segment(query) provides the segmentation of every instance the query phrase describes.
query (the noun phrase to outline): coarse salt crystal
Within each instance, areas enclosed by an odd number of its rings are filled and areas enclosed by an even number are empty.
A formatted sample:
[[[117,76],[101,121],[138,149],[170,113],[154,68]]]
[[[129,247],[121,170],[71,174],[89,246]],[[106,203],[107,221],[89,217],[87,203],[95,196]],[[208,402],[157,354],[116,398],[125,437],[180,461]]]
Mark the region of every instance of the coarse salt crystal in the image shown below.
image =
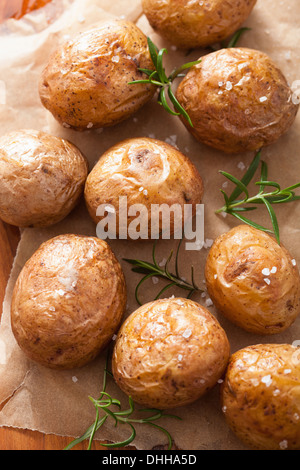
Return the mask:
[[[284,372],[285,375],[290,374],[292,372],[291,369],[285,369]]]
[[[280,442],[279,445],[281,449],[287,449],[288,447],[288,441],[286,440],[284,440]]]
[[[277,271],[277,267],[275,266],[273,267],[272,268],[270,272],[273,274],[275,274]]]
[[[265,384],[268,388],[271,385],[272,381],[272,379],[270,375],[268,375],[264,376],[261,380],[261,382]]]
[[[93,127],[93,123],[91,121],[87,126],[88,130],[89,129]]]
[[[182,335],[184,338],[188,338],[192,335],[192,331],[189,329],[188,329],[184,331]]]
[[[205,303],[207,307],[214,305],[213,304],[212,300],[209,298],[207,299],[206,299]]]
[[[182,361],[183,357],[180,353],[178,356],[178,361]]]
[[[153,276],[152,279],[153,284],[157,284],[159,281],[158,277]]]
[[[75,376],[72,376],[72,380],[75,384],[78,380],[79,379]]]
[[[118,56],[113,56],[111,60],[113,61],[111,62],[118,63],[120,61],[120,57]]]
[[[243,162],[239,162],[239,164],[237,165],[239,169],[244,170],[245,168],[245,164]]]
[[[292,262],[293,266],[297,266],[295,265],[297,264],[295,259],[292,259]]]
[[[148,195],[148,191],[145,189],[144,188],[143,193],[144,195]]]
[[[269,285],[270,285],[271,282],[269,278],[264,278],[264,282]]]
[[[265,96],[261,97],[259,100],[260,102],[264,102],[267,101],[268,98]]]
[[[226,84],[225,89],[226,87],[226,90],[230,91],[233,87],[232,83],[229,81],[227,81]]]
[[[269,276],[270,275],[270,271],[269,268],[265,268],[262,270],[262,274],[265,276]]]
[[[218,275],[216,273],[214,276],[214,279],[217,279],[218,277]]]

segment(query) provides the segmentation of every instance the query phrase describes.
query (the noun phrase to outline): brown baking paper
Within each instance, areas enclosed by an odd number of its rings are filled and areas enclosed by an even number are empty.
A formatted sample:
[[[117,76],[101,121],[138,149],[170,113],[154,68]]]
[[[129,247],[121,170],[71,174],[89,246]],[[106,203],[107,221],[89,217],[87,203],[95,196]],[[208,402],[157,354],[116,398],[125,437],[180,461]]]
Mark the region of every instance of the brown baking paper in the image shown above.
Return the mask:
[[[204,286],[204,263],[212,240],[238,223],[234,218],[215,215],[215,210],[224,204],[220,190],[225,180],[217,171],[226,170],[240,178],[254,156],[250,153],[228,156],[200,144],[192,137],[177,118],[169,115],[154,100],[125,122],[109,129],[79,133],[60,127],[40,104],[37,87],[40,74],[51,52],[69,35],[88,27],[92,23],[111,16],[124,16],[136,22],[141,28],[159,47],[166,46],[170,50],[166,60],[167,69],[198,58],[207,51],[199,50],[186,54],[178,51],[153,32],[144,16],[139,1],[74,1],[60,2],[64,7],[54,16],[51,5],[20,21],[10,20],[0,27],[1,62],[0,67],[1,93],[0,115],[1,133],[21,128],[34,128],[67,138],[79,147],[87,157],[92,168],[100,155],[112,145],[128,137],[149,136],[174,144],[194,162],[203,178],[205,189],[205,247],[197,251],[181,251],[180,262],[183,276],[190,277],[190,266],[194,265],[196,282]],[[94,408],[87,396],[97,397],[101,389],[105,355],[101,354],[95,361],[81,369],[59,372],[48,370],[27,360],[16,344],[10,328],[10,300],[15,281],[25,262],[43,241],[62,233],[96,235],[96,227],[90,219],[83,202],[63,222],[48,229],[27,229],[22,231],[22,236],[7,288],[0,331],[0,403],[7,401],[0,413],[0,426],[9,426],[74,437],[81,435],[94,420]],[[275,2],[271,0],[259,0],[246,25],[253,29],[245,34],[239,44],[264,51],[275,60],[291,84],[300,78],[299,24],[300,5],[298,0]],[[174,410],[183,420],[179,422],[166,418],[162,424],[170,430],[177,446],[182,449],[221,449],[236,450],[244,448],[229,429],[220,408],[218,384],[212,391],[192,405]],[[300,115],[291,130],[275,144],[263,150],[262,155],[268,164],[270,177],[286,186],[300,181]],[[134,297],[134,289],[141,275],[131,273],[131,267],[122,260],[125,256],[151,260],[152,242],[108,241],[122,265],[126,277],[128,294],[127,316],[138,307]],[[300,340],[300,318],[285,333],[266,338],[247,333],[231,324],[217,313],[211,304],[208,308],[218,319],[228,334],[232,352],[248,345],[260,343],[291,343]],[[300,264],[300,203],[276,207],[281,231],[281,240]],[[165,436],[148,426],[138,426],[135,444],[138,449],[150,449],[154,446],[165,443]],[[130,430],[125,426],[115,428],[113,421],[108,420],[96,439],[119,441],[130,436]],[[177,246],[177,242],[164,240],[158,243],[157,260],[167,259],[171,249]],[[159,288],[150,281],[145,286],[142,301],[152,300]],[[127,407],[127,397],[109,380],[108,390]],[[271,223],[262,207],[255,214],[254,220],[267,224]],[[208,298],[199,295],[193,298],[206,307]],[[182,292],[169,291],[168,295],[182,295]],[[48,25],[49,16],[55,19]]]

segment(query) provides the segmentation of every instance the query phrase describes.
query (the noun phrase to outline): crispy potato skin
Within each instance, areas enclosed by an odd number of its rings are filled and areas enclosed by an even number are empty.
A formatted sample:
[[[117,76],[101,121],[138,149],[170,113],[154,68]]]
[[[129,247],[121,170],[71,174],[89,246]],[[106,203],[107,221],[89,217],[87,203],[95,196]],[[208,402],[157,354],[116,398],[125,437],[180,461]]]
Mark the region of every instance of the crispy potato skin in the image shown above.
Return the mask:
[[[177,98],[189,115],[193,124],[193,129],[183,118],[182,121],[194,137],[200,142],[229,154],[233,154],[246,151],[253,151],[276,142],[282,135],[286,133],[293,123],[299,108],[292,100],[292,92],[283,74],[269,57],[262,52],[245,48],[227,48],[204,56],[201,63],[191,68],[177,89]]]
[[[230,351],[230,347],[226,334],[213,315],[197,303],[186,299],[177,298],[157,300],[144,305],[129,316],[120,329],[113,352],[112,367],[114,377],[118,386],[136,402],[146,406],[164,409],[185,405],[196,400],[214,386],[223,374],[228,362]]]
[[[114,125],[126,119],[151,99],[155,92],[155,87],[147,84],[139,84],[129,85],[128,82],[141,79],[148,78],[137,69],[144,68],[152,69],[153,66],[148,49],[146,36],[131,22],[120,20],[111,20],[82,33],[64,44],[51,56],[48,63],[41,76],[39,87],[40,98],[42,103],[62,125],[78,130],[85,130],[93,127],[98,128]]]
[[[221,41],[232,35],[244,22],[250,14],[256,3],[256,0],[212,0],[208,2],[201,2],[194,0],[142,0],[143,10],[154,30],[155,30],[174,45],[184,49],[191,49],[210,45]]]
[[[216,239],[208,255],[205,268],[206,285],[210,296],[218,310],[233,323],[250,332],[265,335],[277,334],[286,330],[295,320],[300,312],[300,279],[297,266],[293,266],[291,254],[281,245],[281,246],[268,234],[246,225],[241,225],[220,236]],[[263,272],[266,268],[270,271],[267,275]],[[271,273],[272,268],[275,272]]]
[[[106,242],[96,238],[68,234],[56,237],[45,242],[41,246],[26,263],[19,276],[13,292],[11,311],[12,330],[21,349],[32,360],[48,368],[55,369],[69,369],[85,365],[97,356],[107,345],[119,327],[126,305],[126,291],[125,280],[120,265]]]
[[[85,183],[88,173],[88,165],[87,161],[78,148],[66,140],[35,130],[19,130],[0,137],[0,218],[9,224],[21,227],[44,227],[52,225],[65,218],[76,205],[83,193]]]
[[[100,204],[111,204],[116,208],[117,226],[119,228],[119,198],[123,196],[127,197],[128,208],[135,204],[142,204],[148,209],[148,226],[149,230],[146,236],[151,236],[151,204],[166,204],[170,206],[177,203],[183,210],[184,204],[192,204],[194,213],[198,204],[200,204],[203,196],[203,184],[202,179],[196,168],[188,158],[173,146],[159,140],[147,138],[133,138],[121,142],[114,146],[104,153],[87,178],[84,194],[88,210],[93,220],[97,223],[103,218],[96,215],[97,209]],[[171,213],[171,234],[174,230],[174,219]],[[135,218],[129,215],[127,225]]]
[[[243,442],[250,448],[260,450],[277,450],[281,449],[300,450],[300,352],[297,348],[287,344],[259,344],[245,348],[232,355],[222,387],[221,396],[224,415],[230,427]]]

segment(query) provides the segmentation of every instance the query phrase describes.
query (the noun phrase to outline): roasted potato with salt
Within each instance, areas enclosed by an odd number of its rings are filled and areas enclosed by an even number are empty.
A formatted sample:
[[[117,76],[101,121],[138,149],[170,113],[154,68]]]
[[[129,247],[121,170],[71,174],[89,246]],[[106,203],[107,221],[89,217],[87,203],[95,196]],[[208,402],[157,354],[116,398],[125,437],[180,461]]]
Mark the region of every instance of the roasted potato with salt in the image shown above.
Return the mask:
[[[117,238],[124,232],[130,232],[130,225],[137,214],[130,215],[130,207],[142,205],[141,217],[145,217],[141,230],[140,238],[149,239],[155,230],[158,234],[167,230],[172,236],[174,231],[181,230],[184,223],[183,213],[185,204],[191,204],[193,215],[196,211],[196,205],[201,203],[203,195],[203,183],[200,175],[196,168],[189,159],[177,149],[168,143],[159,140],[144,137],[127,139],[113,146],[104,153],[90,173],[86,182],[84,194],[88,210],[93,220],[98,223],[107,217],[106,211],[98,212],[99,205],[113,212],[116,219],[116,230]],[[128,208],[128,217],[123,221],[126,210],[121,208],[120,197],[127,197],[126,204]],[[165,207],[166,212],[155,216],[153,209],[154,205]],[[174,204],[180,213],[169,210]]]
[[[76,146],[66,140],[35,130],[20,130],[8,133],[0,138],[0,218],[9,224],[21,227],[44,227],[52,225],[62,220],[70,213],[77,204],[83,193],[85,183],[88,173],[88,162]]]
[[[181,120],[194,137],[200,142],[229,154],[233,154],[248,151],[255,151],[276,141],[289,130],[294,121],[299,108],[299,104],[294,104],[293,93],[281,71],[269,57],[262,52],[245,48],[230,48],[217,51],[202,57],[202,62],[191,68],[178,87],[176,94],[178,100],[190,117],[194,128],[184,119]]]
[[[212,314],[197,303],[187,299],[176,298],[153,301],[144,305],[129,316],[123,324],[118,334],[113,352],[112,365],[113,374],[118,386],[136,402],[148,407],[163,409],[178,407],[195,401],[215,385],[225,371],[228,362],[230,351],[229,343],[225,332]]]
[[[42,74],[39,87],[40,98],[42,103],[62,125],[78,130],[82,130],[112,126],[126,119],[151,99],[155,92],[155,86],[147,84],[138,84],[130,85],[128,82],[148,78],[138,68],[152,69],[153,66],[148,49],[147,38],[136,25],[131,22],[123,20],[110,20],[80,34],[73,39],[65,43],[54,52]]]
[[[13,333],[19,346],[30,359],[48,368],[55,369],[69,369],[85,365],[97,356],[108,344],[119,327],[126,305],[126,291],[124,275],[118,262],[107,243],[94,237],[67,234],[58,236],[43,243],[27,262],[20,273],[14,288],[11,307],[11,323]]]
[[[146,16],[153,29],[174,45],[184,49],[192,49],[209,45],[220,42],[232,35],[244,22],[250,14],[256,3],[256,0],[215,0],[211,0],[207,2],[195,0],[142,0],[143,9]]]
[[[228,319],[245,330],[256,334],[267,335],[277,334],[286,330],[296,319],[300,312],[300,277],[296,262],[287,250],[268,234],[247,225],[241,225],[220,236],[214,241],[207,258],[205,269],[206,283],[208,292],[217,309]]]
[[[300,350],[290,344],[257,344],[238,351],[231,357],[221,393],[223,413],[229,425],[234,432],[249,448],[259,450],[300,450]]]

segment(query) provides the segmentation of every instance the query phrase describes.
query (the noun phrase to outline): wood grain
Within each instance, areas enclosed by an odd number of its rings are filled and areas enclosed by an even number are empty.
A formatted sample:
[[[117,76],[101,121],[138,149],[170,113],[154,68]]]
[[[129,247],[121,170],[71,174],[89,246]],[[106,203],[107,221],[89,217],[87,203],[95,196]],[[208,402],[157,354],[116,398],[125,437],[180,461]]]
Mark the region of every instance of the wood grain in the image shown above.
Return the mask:
[[[0,450],[62,450],[65,446],[71,442],[72,438],[63,437],[52,435],[45,435],[41,433],[33,431],[9,428],[0,428]],[[6,287],[17,248],[20,237],[19,228],[10,226],[0,221],[0,307],[0,317],[2,313],[2,306]],[[105,448],[97,443],[93,443],[93,450],[102,450]],[[75,448],[75,450],[82,450],[86,449],[86,443],[82,443]]]

